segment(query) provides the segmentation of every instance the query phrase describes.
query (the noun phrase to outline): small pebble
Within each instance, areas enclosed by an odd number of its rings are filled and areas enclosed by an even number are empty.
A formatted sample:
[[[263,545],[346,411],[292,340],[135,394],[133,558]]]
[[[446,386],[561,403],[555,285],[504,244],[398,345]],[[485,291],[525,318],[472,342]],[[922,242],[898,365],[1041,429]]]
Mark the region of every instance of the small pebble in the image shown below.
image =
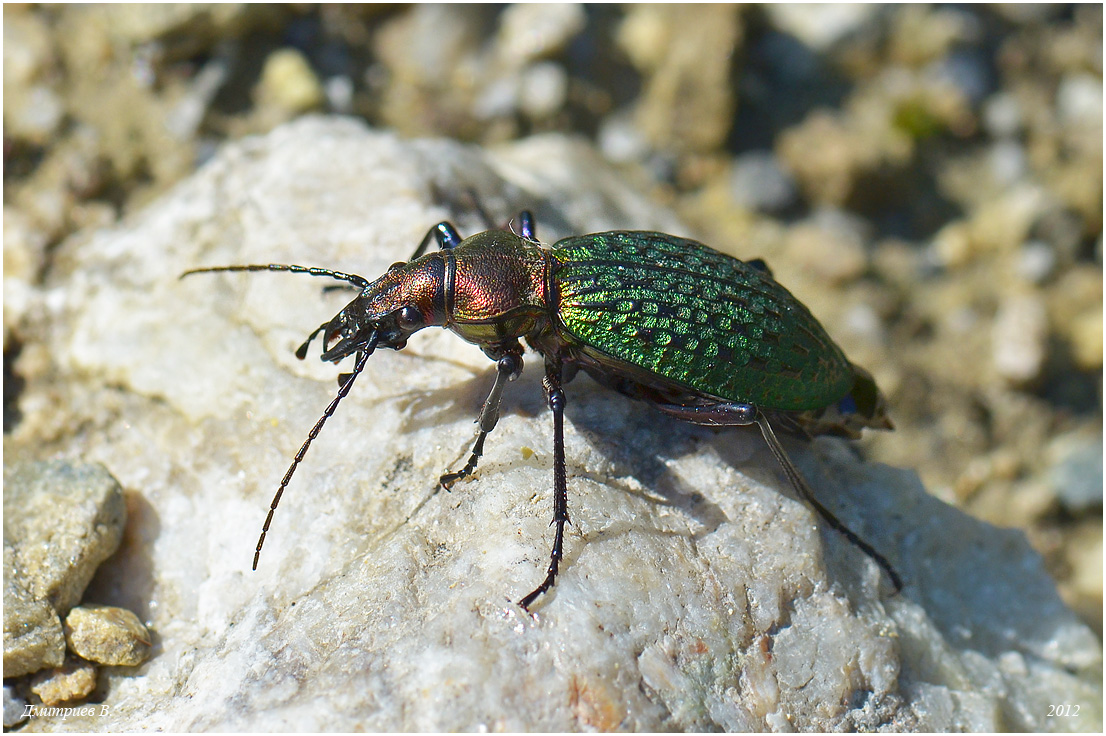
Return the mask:
[[[867,341],[876,344],[886,339],[885,329],[877,313],[869,304],[859,303],[847,308],[844,317],[844,325],[849,331]]]
[[[343,114],[349,114],[353,109],[353,103],[355,90],[353,81],[349,76],[343,75],[328,77],[323,86],[328,106],[334,111]]]
[[[1103,98],[1102,81],[1100,77],[1088,73],[1068,74],[1061,81],[1058,89],[1056,102],[1061,119],[1070,124],[1085,126],[1101,126],[1103,117]]]
[[[542,118],[552,116],[564,106],[568,88],[568,77],[562,66],[552,62],[541,62],[531,66],[523,72],[519,92],[519,105],[521,110],[532,118]]]
[[[5,115],[6,123],[10,118],[10,127],[5,133],[26,138],[40,145],[46,144],[62,121],[65,113],[64,104],[57,94],[46,85],[34,85],[28,92],[28,99],[15,110]]]
[[[617,31],[616,38],[619,47],[627,56],[633,65],[642,71],[655,69],[662,62],[664,50],[668,45],[671,32],[670,26],[666,24],[664,13],[654,6],[643,4],[629,7]]]
[[[16,692],[14,686],[5,684],[3,688],[3,714],[4,712],[3,724],[5,728],[11,728],[23,722],[26,718],[25,713],[26,707],[26,703]]]
[[[557,51],[585,27],[587,16],[583,5],[578,3],[538,4],[519,3],[508,5],[500,15],[499,48],[502,55],[510,65],[519,66]]]
[[[989,154],[990,171],[996,183],[1003,187],[1007,187],[1013,184],[1025,176],[1028,170],[1028,159],[1024,147],[1018,142],[1011,140],[1005,140],[995,143],[991,148]]]
[[[4,575],[3,620],[4,625],[3,644],[4,648],[3,669],[5,677],[14,677],[34,672],[45,667],[60,666],[64,660],[65,644],[61,623],[56,612],[46,601],[34,598],[21,583],[12,563],[12,548],[6,543],[4,549],[5,571]]]
[[[1068,328],[1068,333],[1072,346],[1072,352],[1077,366],[1086,371],[1101,371],[1103,364],[1103,315],[1100,306],[1092,307],[1077,315]]]
[[[1006,138],[1015,136],[1021,131],[1023,123],[1023,116],[1020,105],[1015,97],[1007,92],[1000,92],[990,96],[984,105],[982,118],[985,129],[994,138]]]
[[[1101,611],[1103,591],[1103,544],[1100,526],[1099,528],[1087,524],[1079,533],[1073,535],[1067,547],[1067,560],[1073,571],[1070,582],[1071,586],[1077,594],[1087,600],[1090,611]]]
[[[1006,299],[1000,306],[992,327],[992,358],[995,369],[1002,378],[1015,385],[1023,385],[1031,382],[1039,376],[1047,353],[1048,324],[1046,308],[1038,296],[1014,296]]]
[[[1048,449],[1048,454],[1054,463],[1048,473],[1050,481],[1055,489],[1058,500],[1070,513],[1080,513],[1102,505],[1103,497],[1103,454],[1101,434],[1090,437],[1073,433],[1056,438]]]
[[[145,661],[150,655],[151,638],[149,632],[134,613],[122,608],[95,604],[74,607],[65,620],[65,633],[67,642],[71,651],[90,661],[108,665],[136,666]]]
[[[501,77],[488,81],[473,102],[472,110],[480,119],[489,120],[512,115],[519,106],[520,81],[515,75]]]
[[[817,210],[811,218],[792,227],[787,237],[787,249],[795,258],[811,268],[817,275],[834,283],[844,283],[855,279],[864,273],[868,263],[865,242],[867,235],[864,221],[839,209],[826,207]]]
[[[956,220],[944,226],[935,234],[927,256],[935,266],[946,268],[956,268],[964,265],[972,258],[972,244],[968,224],[961,220]]]
[[[98,566],[118,548],[126,520],[126,510],[121,487],[103,466],[96,464],[84,465],[56,461],[4,467],[4,539],[13,549],[12,563],[24,587],[34,600],[47,602],[62,614],[78,602]],[[6,579],[13,570],[5,570]]]
[[[259,85],[259,94],[260,98],[291,112],[303,112],[318,106],[324,101],[324,94],[321,84],[307,60],[299,51],[289,48],[274,51],[266,60]]]
[[[736,203],[749,210],[768,212],[779,212],[795,202],[798,194],[796,184],[792,176],[782,168],[776,155],[768,150],[746,152],[735,159],[730,181],[731,194]]]
[[[95,689],[97,678],[96,667],[91,663],[75,657],[67,657],[65,664],[59,668],[39,671],[30,680],[30,690],[39,697],[44,705],[51,706],[85,698]]]
[[[880,12],[878,6],[857,4],[794,5],[784,4],[767,4],[764,9],[774,27],[798,38],[806,45],[818,51],[826,51],[839,41],[858,30],[872,19]]]
[[[1053,248],[1046,243],[1038,240],[1033,240],[1024,244],[1021,250],[1017,264],[1018,273],[1027,280],[1036,284],[1042,284],[1053,272],[1056,265],[1056,256]]]
[[[650,147],[641,130],[635,124],[632,113],[625,111],[621,111],[607,116],[602,123],[598,132],[598,144],[604,156],[610,161],[616,163],[624,163],[643,160],[650,153]]]

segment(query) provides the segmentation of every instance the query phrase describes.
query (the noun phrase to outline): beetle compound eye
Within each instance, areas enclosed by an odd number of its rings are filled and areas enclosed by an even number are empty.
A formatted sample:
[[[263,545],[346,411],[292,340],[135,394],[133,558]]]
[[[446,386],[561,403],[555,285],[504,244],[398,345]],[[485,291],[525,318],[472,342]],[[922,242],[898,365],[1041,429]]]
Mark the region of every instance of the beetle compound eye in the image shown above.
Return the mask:
[[[398,311],[397,320],[399,326],[406,330],[413,330],[423,326],[424,322],[422,312],[413,306],[408,305]]]

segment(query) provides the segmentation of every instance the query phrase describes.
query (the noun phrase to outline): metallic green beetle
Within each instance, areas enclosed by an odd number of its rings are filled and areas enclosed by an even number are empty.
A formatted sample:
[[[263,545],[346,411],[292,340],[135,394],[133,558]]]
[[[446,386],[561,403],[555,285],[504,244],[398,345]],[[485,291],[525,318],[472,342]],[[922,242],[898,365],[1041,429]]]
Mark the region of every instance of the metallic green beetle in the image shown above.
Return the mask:
[[[773,423],[808,434],[831,433],[855,437],[863,427],[891,429],[884,399],[868,372],[850,363],[806,307],[775,281],[762,261],[743,262],[690,240],[654,232],[615,231],[565,238],[549,249],[537,241],[530,213],[521,213],[518,230],[489,230],[463,240],[447,221],[431,229],[408,262],[395,264],[376,281],[327,269],[275,264],[200,268],[182,274],[219,271],[289,271],[345,281],[361,289],[359,296],[313,332],[295,353],[303,359],[314,336],[324,333],[322,360],[335,363],[356,354],[355,366],[300,448],[273,498],[254,556],[254,569],[282,493],[313,441],[377,348],[402,349],[412,333],[431,325],[446,328],[479,347],[497,366],[496,377],[478,418],[479,433],[464,469],[440,477],[445,488],[475,471],[486,437],[497,423],[503,388],[523,372],[523,340],[545,358],[545,391],[554,419],[554,543],[545,580],[519,602],[524,609],[553,586],[563,554],[563,530],[568,518],[563,422],[566,399],[562,388],[581,368],[603,385],[646,403],[679,420],[716,427],[756,424],[793,486],[830,524],[878,563],[899,590],[902,582],[888,561],[832,515],[815,497],[775,437]],[[431,239],[436,240],[440,250],[426,254]]]

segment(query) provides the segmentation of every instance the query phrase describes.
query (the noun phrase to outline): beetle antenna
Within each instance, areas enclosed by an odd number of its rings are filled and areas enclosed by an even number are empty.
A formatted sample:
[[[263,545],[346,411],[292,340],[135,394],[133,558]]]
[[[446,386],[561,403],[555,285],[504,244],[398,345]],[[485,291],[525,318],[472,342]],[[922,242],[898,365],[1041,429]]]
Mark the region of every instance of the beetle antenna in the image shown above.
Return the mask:
[[[280,271],[296,273],[305,273],[313,276],[326,277],[350,283],[360,288],[364,288],[369,285],[370,281],[360,276],[323,268],[307,267],[298,265],[268,264],[266,265],[240,265],[198,268],[185,271],[179,278],[183,278],[189,275],[199,273],[247,271],[253,272],[260,271]]]
[[[256,570],[263,545],[279,502],[296,469],[304,458],[311,443],[317,437],[325,423],[334,413],[339,403],[349,392],[357,376],[362,372],[369,357],[374,351],[379,339],[378,333],[373,332],[368,342],[357,355],[357,362],[347,380],[340,385],[338,392],[310,432],[286,472],[273,498],[256,547],[252,568]]]
[[[770,425],[768,418],[758,411],[755,420],[761,431],[763,438],[784,471],[789,480],[803,499],[808,503],[837,531],[877,563],[887,574],[894,586],[896,592],[901,591],[903,585],[900,577],[888,561],[882,555],[850,529],[822,504],[817,499],[782,447]]]

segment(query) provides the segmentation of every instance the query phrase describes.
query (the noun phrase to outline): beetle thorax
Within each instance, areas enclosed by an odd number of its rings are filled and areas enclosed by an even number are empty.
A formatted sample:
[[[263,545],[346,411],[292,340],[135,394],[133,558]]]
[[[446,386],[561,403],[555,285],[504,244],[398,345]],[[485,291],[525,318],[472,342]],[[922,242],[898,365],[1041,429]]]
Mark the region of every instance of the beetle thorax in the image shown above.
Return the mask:
[[[526,336],[548,312],[547,279],[548,257],[545,249],[508,231],[488,231],[468,238],[451,251],[441,252],[448,258],[452,258],[452,274],[447,291],[448,328],[466,340],[483,346],[496,344]]]

